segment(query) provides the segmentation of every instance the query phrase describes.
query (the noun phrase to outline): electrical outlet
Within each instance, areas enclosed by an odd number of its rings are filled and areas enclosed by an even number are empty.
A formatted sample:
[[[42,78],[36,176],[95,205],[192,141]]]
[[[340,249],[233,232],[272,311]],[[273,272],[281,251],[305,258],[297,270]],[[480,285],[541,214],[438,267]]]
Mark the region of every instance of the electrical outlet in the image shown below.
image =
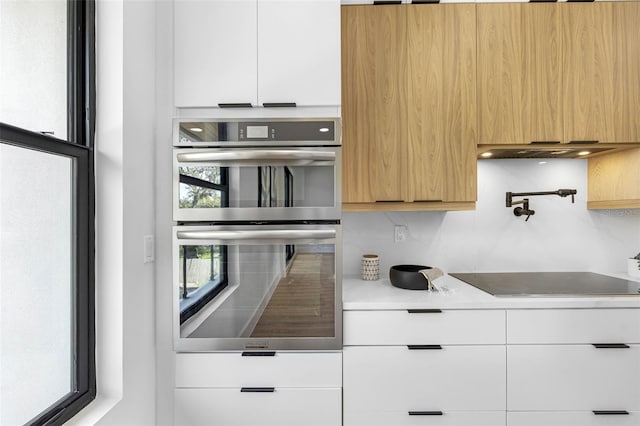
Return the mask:
[[[408,227],[405,225],[396,225],[394,229],[394,241],[397,242],[401,242],[406,240],[408,235]]]

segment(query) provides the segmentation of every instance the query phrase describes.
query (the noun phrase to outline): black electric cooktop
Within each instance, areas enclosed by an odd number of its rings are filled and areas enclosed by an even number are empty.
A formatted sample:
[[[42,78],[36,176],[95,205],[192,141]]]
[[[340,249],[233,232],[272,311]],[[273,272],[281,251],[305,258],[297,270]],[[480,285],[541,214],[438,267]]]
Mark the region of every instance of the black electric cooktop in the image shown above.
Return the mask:
[[[492,295],[502,297],[526,297],[530,296],[543,297],[603,296],[634,295],[640,296],[640,283],[624,279],[616,278],[594,273],[584,272],[524,272],[520,273],[450,273],[450,275]]]

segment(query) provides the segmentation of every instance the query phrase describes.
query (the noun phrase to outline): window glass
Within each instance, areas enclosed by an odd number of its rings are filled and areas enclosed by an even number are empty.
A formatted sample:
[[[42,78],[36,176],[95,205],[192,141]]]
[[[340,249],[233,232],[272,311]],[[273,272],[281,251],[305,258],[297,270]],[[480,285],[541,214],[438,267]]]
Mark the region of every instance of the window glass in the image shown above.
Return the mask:
[[[72,300],[74,284],[73,209],[73,160],[66,157],[0,143],[0,264],[0,424],[9,425],[24,424],[75,389],[73,355],[74,340],[73,335],[74,312]]]
[[[0,121],[9,124],[30,130],[51,135],[60,139],[67,139],[67,0],[1,0],[0,5]]]

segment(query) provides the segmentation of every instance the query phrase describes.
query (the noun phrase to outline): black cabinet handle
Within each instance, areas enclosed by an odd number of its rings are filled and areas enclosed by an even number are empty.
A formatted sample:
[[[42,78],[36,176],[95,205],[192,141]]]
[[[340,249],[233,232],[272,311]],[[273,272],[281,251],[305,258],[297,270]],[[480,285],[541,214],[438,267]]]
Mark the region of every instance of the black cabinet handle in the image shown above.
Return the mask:
[[[244,351],[246,352],[242,352],[241,356],[246,357],[271,357],[275,356],[275,351]]]
[[[412,202],[425,202],[423,203],[432,202],[430,203],[437,202],[441,202],[444,200],[436,199],[418,199],[420,200],[415,200]]]
[[[442,416],[444,413],[441,411],[408,411],[408,415],[413,416]]]
[[[594,415],[629,415],[629,412],[625,410],[596,410],[592,411]]]
[[[375,203],[399,203],[403,202],[403,200],[375,200]]]
[[[408,309],[407,312],[411,314],[426,313],[442,313],[442,310],[440,309]]]
[[[438,4],[439,2],[439,0],[412,0],[411,4]]]
[[[407,345],[408,349],[411,350],[441,350],[443,346],[439,345]]]
[[[390,5],[401,4],[401,0],[374,0],[374,5]]]
[[[253,107],[251,103],[218,103],[219,108],[251,108]]]
[[[264,102],[266,103],[262,103],[263,107],[297,107],[297,104],[294,102]]]
[[[240,391],[240,392],[247,393],[271,393],[275,391],[275,387],[242,387]]]
[[[557,0],[529,0],[529,2],[535,3],[542,2],[557,2]]]
[[[570,144],[596,144],[600,142],[597,140],[574,140],[567,142]],[[592,1],[594,0],[589,0],[589,2]]]
[[[629,349],[630,347],[629,345],[621,343],[609,343],[605,344],[592,344],[595,348],[602,349]]]
[[[545,145],[560,144],[560,141],[531,141],[530,144],[534,145],[536,144],[541,145]]]

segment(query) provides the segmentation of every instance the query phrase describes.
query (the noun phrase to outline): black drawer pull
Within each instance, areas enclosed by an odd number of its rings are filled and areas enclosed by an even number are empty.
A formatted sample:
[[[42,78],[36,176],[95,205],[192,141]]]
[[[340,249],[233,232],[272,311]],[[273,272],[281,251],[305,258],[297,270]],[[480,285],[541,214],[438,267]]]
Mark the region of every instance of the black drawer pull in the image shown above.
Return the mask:
[[[424,313],[442,313],[442,310],[440,309],[408,309],[407,312],[411,314]]]
[[[439,345],[407,345],[408,349],[411,350],[441,350],[443,346]]]
[[[629,412],[625,410],[596,410],[592,411],[594,415],[629,415]]]
[[[401,4],[401,0],[374,0],[374,5],[390,5]]]
[[[240,392],[247,393],[270,393],[275,392],[275,388],[273,387],[242,387],[240,391]]]
[[[412,0],[411,4],[438,4],[439,2],[439,0]]]
[[[596,0],[567,0],[567,2],[593,2]]]
[[[402,200],[375,200],[375,203],[401,203],[404,201]]]
[[[609,343],[605,344],[592,344],[595,348],[602,349],[629,349],[630,347],[629,345],[621,343]]]
[[[597,140],[574,140],[567,142],[570,144],[596,144],[600,142]],[[589,0],[592,1],[594,0]]]
[[[241,356],[246,357],[271,357],[275,356],[275,351],[245,351],[243,352],[242,352]]]
[[[437,202],[441,202],[444,200],[436,199],[418,199],[420,200],[415,200],[412,202],[421,203],[419,202],[426,203],[432,203]]]
[[[218,103],[219,108],[252,108],[252,104],[250,103]]]
[[[408,411],[408,415],[413,416],[442,416],[444,413],[441,411]]]
[[[263,107],[297,107],[297,104],[294,102],[265,102],[264,104],[263,102]]]

